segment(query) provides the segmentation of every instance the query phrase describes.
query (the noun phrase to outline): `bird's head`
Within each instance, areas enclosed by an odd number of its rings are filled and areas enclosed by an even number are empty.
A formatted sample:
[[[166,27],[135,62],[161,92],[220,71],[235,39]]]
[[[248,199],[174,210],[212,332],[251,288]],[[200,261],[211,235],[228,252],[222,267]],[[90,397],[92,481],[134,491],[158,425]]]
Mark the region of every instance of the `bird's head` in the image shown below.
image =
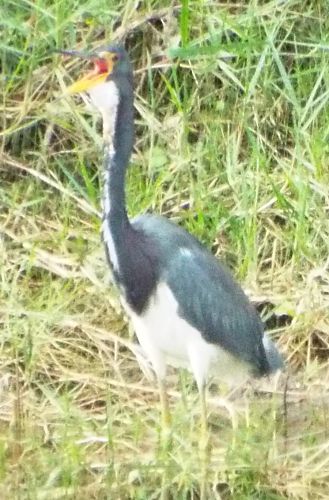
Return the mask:
[[[112,45],[100,48],[90,53],[75,51],[58,50],[62,54],[87,60],[93,64],[92,70],[88,72],[80,79],[67,88],[69,94],[83,94],[87,96],[94,107],[102,114],[103,120],[103,130],[104,136],[112,134],[115,123],[115,119],[119,102],[123,100],[132,100],[133,92],[133,76],[131,64],[126,50],[121,46]]]

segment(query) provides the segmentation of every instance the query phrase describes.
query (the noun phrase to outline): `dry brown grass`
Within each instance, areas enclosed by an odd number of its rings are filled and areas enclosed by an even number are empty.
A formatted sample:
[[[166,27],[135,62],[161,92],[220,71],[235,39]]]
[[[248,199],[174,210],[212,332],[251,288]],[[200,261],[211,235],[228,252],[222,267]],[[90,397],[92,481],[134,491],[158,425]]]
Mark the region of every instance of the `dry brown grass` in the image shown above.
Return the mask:
[[[181,6],[172,10],[154,1],[136,13],[131,2],[107,5],[90,0],[77,7],[71,2],[32,6],[9,2],[5,18],[6,42],[2,49],[5,76],[3,94],[0,212],[0,485],[1,498],[158,498],[165,465],[173,498],[198,498],[200,466],[197,450],[198,397],[188,374],[171,372],[168,380],[173,418],[173,448],[168,467],[158,452],[158,397],[149,367],[141,355],[119,305],[116,292],[108,285],[109,277],[99,239],[99,187],[100,141],[95,121],[85,114],[85,109],[59,98],[62,86],[80,68],[45,54],[55,44],[82,46],[126,35],[136,70],[137,142],[129,179],[129,207],[132,214],[148,209],[161,212],[187,227],[232,267],[259,309],[285,357],[290,375],[286,392],[284,376],[276,385],[265,382],[230,394],[215,386],[210,387],[210,422],[213,450],[209,485],[218,497],[239,499],[328,498],[329,464],[329,364],[329,269],[328,248],[329,234],[328,145],[327,17],[322,3],[294,2],[255,4],[200,4],[191,0],[189,19],[180,18]],[[190,35],[180,66],[162,56],[185,33],[184,22]]]

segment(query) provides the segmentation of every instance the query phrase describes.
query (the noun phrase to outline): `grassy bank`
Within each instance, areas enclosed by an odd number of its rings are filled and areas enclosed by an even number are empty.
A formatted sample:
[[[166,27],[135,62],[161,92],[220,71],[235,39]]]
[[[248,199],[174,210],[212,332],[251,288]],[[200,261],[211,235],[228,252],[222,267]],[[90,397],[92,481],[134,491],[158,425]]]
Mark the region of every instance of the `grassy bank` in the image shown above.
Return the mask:
[[[100,240],[101,135],[98,121],[79,100],[63,99],[64,88],[83,71],[79,61],[66,61],[51,52],[53,48],[88,48],[124,39],[135,67],[136,113],[136,145],[127,181],[129,213],[133,215],[147,210],[161,213],[190,230],[230,267],[260,311],[271,337],[277,341],[291,372],[285,397],[283,379],[276,384],[267,382],[232,393],[215,385],[209,388],[210,426],[213,448],[209,485],[218,498],[248,499],[327,498],[329,477],[329,375],[328,258],[329,224],[328,111],[329,89],[329,23],[325,2],[291,1],[223,3],[192,1],[172,6],[169,2],[57,1],[18,2],[6,0],[0,8],[4,36],[1,41],[2,70],[0,188],[0,491],[1,499],[86,498],[159,498],[164,467],[173,498],[198,498],[200,476],[197,392],[188,373],[169,372],[170,398],[173,415],[173,451],[165,464],[158,452],[159,429],[158,396],[151,374],[137,351],[134,335],[121,311],[116,291],[111,286]]]

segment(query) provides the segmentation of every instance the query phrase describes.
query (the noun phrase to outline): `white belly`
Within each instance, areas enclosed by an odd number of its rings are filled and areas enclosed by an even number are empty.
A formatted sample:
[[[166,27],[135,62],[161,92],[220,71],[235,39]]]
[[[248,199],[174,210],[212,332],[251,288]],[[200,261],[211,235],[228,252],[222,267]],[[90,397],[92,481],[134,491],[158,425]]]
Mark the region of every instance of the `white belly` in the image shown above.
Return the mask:
[[[165,377],[167,363],[176,366],[181,366],[190,369],[193,374],[200,389],[210,375],[216,375],[227,382],[232,383],[240,383],[248,377],[248,367],[217,345],[206,342],[202,337],[199,331],[178,315],[178,303],[166,283],[159,283],[146,311],[140,316],[134,313],[127,304],[123,304],[132,322],[140,344],[151,362],[157,375],[161,379]]]

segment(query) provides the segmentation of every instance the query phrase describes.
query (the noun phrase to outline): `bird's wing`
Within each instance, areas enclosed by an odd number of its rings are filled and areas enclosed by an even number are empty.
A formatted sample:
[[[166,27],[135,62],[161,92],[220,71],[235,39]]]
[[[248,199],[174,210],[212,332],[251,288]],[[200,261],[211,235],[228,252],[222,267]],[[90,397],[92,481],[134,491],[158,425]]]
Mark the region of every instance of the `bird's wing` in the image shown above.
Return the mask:
[[[211,254],[195,248],[193,250],[181,248],[169,258],[165,278],[179,305],[179,313],[187,322],[200,331],[207,342],[220,346],[239,358],[251,364],[257,374],[261,375],[268,372],[268,364],[263,344],[263,326],[256,312],[240,287],[233,279],[230,274]]]

